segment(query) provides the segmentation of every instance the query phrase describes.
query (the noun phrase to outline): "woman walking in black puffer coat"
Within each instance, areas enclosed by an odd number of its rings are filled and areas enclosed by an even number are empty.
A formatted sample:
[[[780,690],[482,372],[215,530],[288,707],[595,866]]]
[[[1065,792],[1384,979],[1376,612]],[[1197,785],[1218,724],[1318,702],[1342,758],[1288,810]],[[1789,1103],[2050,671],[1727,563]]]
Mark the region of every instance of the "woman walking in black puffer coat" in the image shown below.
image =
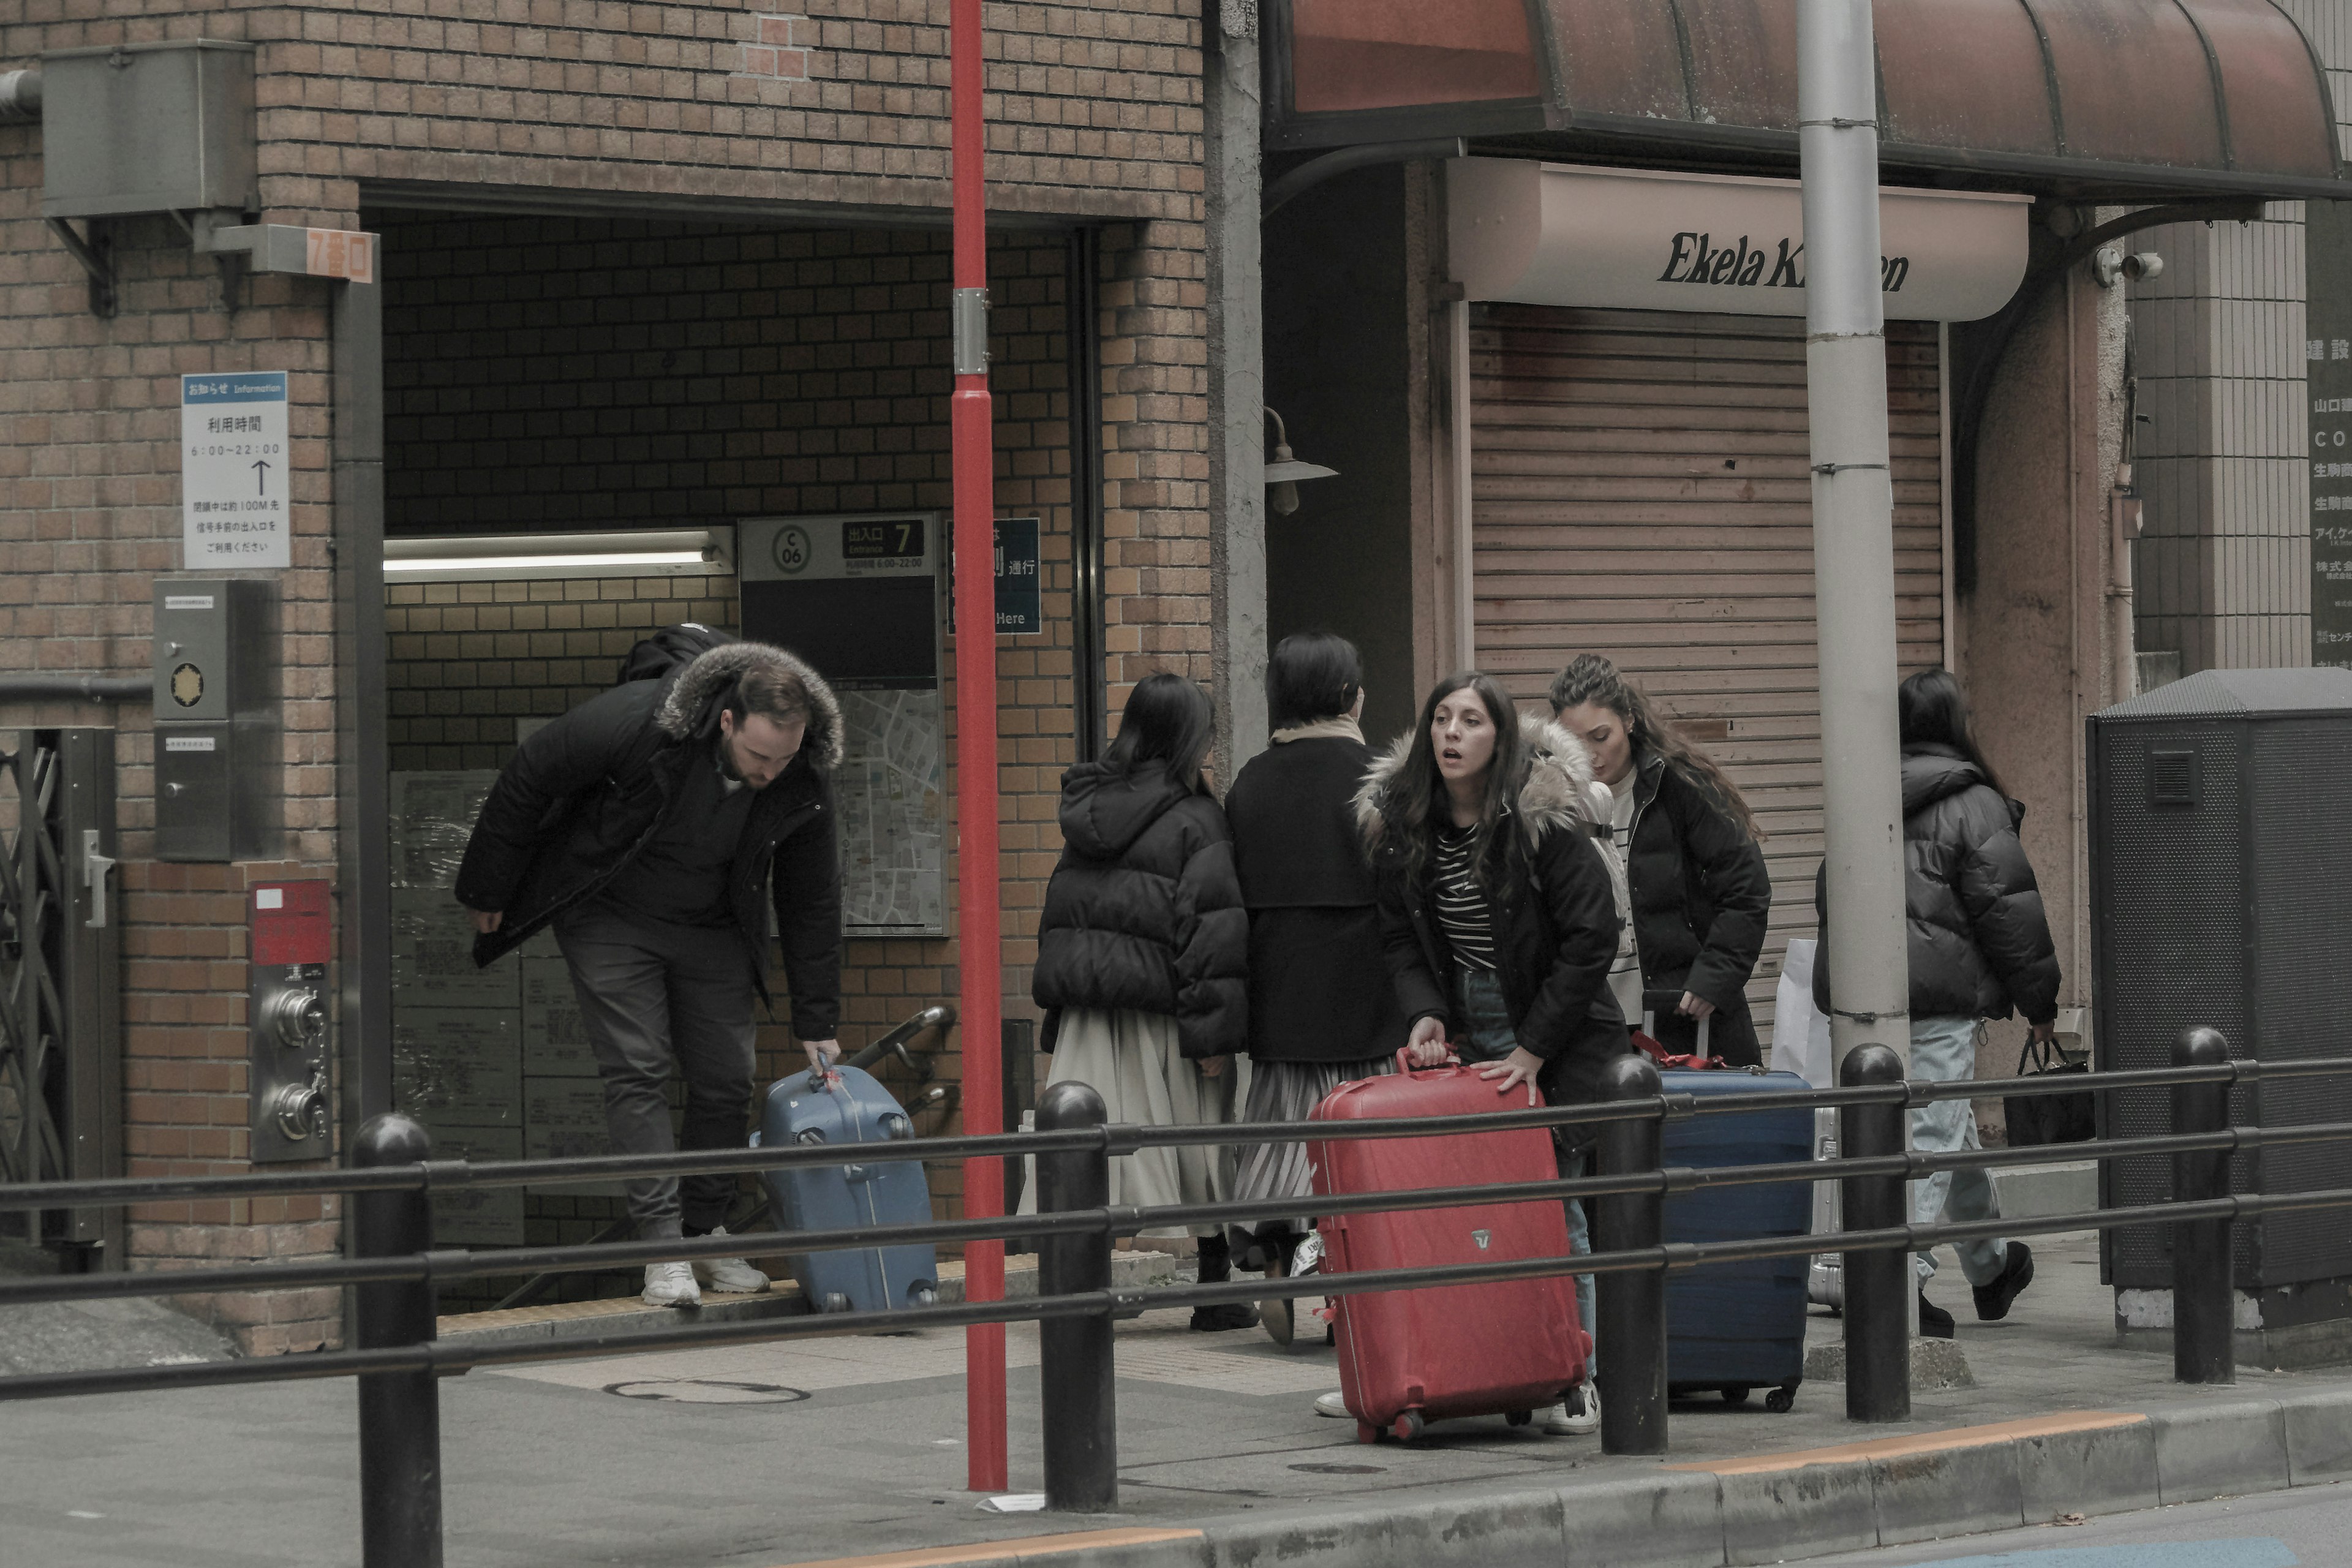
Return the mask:
[[[1054,1058],[1048,1082],[1084,1081],[1103,1095],[1110,1122],[1160,1126],[1222,1124],[1234,1121],[1239,1103],[1234,1054],[1246,1047],[1246,917],[1234,868],[1230,831],[1203,774],[1214,727],[1212,705],[1197,684],[1170,673],[1142,680],[1127,700],[1118,734],[1098,763],[1080,763],[1065,773],[1059,818],[1066,845],[1048,886],[1031,994],[1045,1013],[1042,1045]],[[1226,1147],[1152,1148],[1110,1160],[1108,1202],[1118,1206],[1223,1202],[1230,1196],[1235,1160]],[[1230,1279],[1229,1253],[1222,1226],[1198,1228],[1201,1282]],[[1216,1330],[1247,1327],[1255,1318],[1245,1306],[1196,1308],[1192,1327]]]
[[[1909,678],[1899,688],[1912,1079],[1945,1081],[1973,1079],[1986,1020],[2023,1013],[2036,1040],[2047,1042],[2054,1021],[2061,973],[2035,879],[2019,836],[2025,807],[2006,796],[1976,743],[1961,689],[1952,674],[1937,668]],[[1983,1239],[1956,1244],[1979,1320],[1999,1321],[2034,1276],[2031,1250],[2024,1243]],[[1914,1224],[1998,1218],[1998,1201],[1988,1171],[1941,1172],[1910,1184]],[[1964,1099],[1916,1106],[1911,1112],[1912,1148],[1923,1152],[1978,1147],[1973,1110]],[[1927,1300],[1923,1288],[1937,1268],[1930,1253],[1916,1254],[1921,1333],[1953,1338],[1954,1318]],[[1817,958],[1813,982],[1816,1006],[1829,1014],[1832,988],[1825,941]],[[1825,933],[1828,921],[1825,873],[1817,882],[1817,903]]]

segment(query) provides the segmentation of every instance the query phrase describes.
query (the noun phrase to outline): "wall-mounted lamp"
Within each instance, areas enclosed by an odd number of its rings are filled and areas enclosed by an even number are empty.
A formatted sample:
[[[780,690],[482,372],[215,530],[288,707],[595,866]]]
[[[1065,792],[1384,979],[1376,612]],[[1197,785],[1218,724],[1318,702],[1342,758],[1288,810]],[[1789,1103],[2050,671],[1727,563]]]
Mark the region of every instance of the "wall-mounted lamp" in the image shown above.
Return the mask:
[[[733,574],[735,538],[731,528],[614,532],[386,538],[383,568],[386,582]]]
[[[1268,507],[1275,515],[1286,516],[1296,512],[1301,504],[1296,485],[1300,481],[1337,476],[1336,469],[1297,459],[1287,443],[1286,432],[1280,416],[1269,406],[1264,411],[1275,426],[1275,443],[1266,463],[1265,480],[1269,489]]]

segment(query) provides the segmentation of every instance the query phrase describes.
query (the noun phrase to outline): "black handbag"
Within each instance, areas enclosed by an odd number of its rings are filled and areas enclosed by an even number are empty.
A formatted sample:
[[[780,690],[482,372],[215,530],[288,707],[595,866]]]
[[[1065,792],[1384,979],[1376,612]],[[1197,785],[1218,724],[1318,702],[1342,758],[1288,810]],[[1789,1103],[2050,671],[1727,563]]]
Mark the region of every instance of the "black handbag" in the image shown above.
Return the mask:
[[[2074,1092],[2003,1097],[2008,1142],[2011,1147],[2048,1145],[2091,1141],[2095,1137],[2094,1095],[2088,1089]],[[2061,1055],[2053,1067],[2051,1047],[2042,1040],[2030,1039],[2020,1065],[2020,1077],[2033,1078],[2088,1074],[2088,1063],[2070,1063]]]

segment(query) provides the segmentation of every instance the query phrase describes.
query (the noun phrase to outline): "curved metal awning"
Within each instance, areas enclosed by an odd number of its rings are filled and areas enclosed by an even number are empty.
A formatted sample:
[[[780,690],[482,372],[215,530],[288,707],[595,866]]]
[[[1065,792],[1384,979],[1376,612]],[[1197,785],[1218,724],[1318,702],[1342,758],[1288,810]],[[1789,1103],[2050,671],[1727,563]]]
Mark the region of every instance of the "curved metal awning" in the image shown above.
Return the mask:
[[[1875,0],[1883,168],[1891,180],[2128,201],[2207,195],[2347,196],[2326,80],[2307,39],[2272,0]],[[1455,134],[1551,157],[1791,173],[1796,160],[1796,0],[1264,0],[1269,148],[1299,149]]]

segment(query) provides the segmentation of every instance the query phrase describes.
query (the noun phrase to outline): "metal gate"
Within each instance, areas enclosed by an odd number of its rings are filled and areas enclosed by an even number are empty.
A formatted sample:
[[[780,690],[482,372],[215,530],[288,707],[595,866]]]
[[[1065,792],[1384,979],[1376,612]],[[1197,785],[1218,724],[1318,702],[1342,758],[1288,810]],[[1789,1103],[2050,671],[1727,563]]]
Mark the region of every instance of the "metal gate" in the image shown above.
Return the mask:
[[[114,864],[114,731],[100,729],[26,729],[0,736],[0,1182],[99,1179],[123,1173],[119,919],[110,874]],[[78,1209],[9,1217],[18,1238],[63,1250],[68,1269],[121,1268],[123,1251],[121,1210]]]
[[[1575,653],[1602,653],[1641,683],[1666,717],[1726,766],[1770,836],[1763,847],[1775,887],[1770,935],[1749,994],[1759,1027],[1769,1027],[1780,955],[1788,937],[1813,932],[1812,874],[1821,858],[1822,771],[1813,587],[1805,353],[1802,320],[1478,304],[1470,321],[1475,661],[1528,707],[1539,703],[1551,678]],[[1905,674],[1941,662],[1943,639],[1941,417],[1937,329],[1931,322],[1887,322],[1899,657]]]

